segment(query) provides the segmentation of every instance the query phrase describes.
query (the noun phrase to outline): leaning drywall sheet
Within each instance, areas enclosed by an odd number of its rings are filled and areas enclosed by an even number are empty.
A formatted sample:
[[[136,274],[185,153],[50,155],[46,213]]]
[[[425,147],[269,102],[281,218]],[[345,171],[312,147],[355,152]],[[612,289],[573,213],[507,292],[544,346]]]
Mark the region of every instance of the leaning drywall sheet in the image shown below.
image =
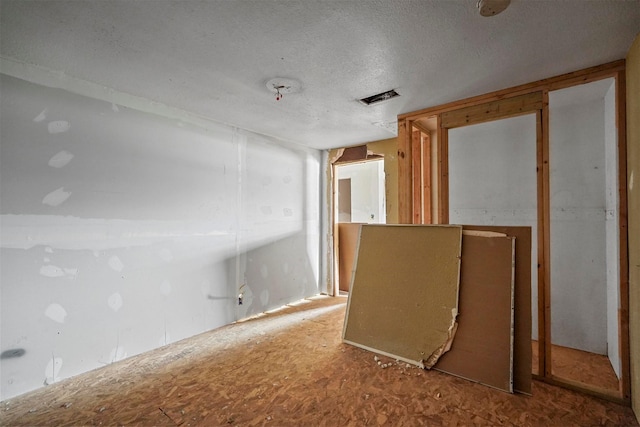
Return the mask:
[[[427,368],[432,367],[454,337],[458,303],[462,226],[363,225],[361,229],[354,272],[343,332],[343,341],[350,344]]]
[[[463,231],[459,313],[456,337],[449,352],[443,355],[434,368],[449,373],[509,392],[513,392],[512,362],[513,352],[513,297],[515,239],[499,233],[487,233],[471,231]],[[469,233],[483,233],[477,235]]]
[[[348,292],[350,288],[354,263],[355,259],[356,249],[361,223],[338,223],[339,240],[339,290]]]
[[[463,225],[463,230],[483,230],[503,233],[516,238],[515,245],[516,258],[515,266],[514,303],[514,360],[513,364],[514,384],[515,391],[531,395],[532,367],[532,349],[531,345],[532,319],[531,313],[532,307],[532,277],[532,234],[531,227],[525,226],[499,226]]]

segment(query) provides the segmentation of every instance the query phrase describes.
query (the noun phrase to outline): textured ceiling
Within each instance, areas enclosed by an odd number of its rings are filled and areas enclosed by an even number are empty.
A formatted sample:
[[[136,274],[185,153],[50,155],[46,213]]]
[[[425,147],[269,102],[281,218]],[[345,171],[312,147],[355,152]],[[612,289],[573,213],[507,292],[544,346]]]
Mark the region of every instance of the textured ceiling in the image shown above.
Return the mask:
[[[624,58],[640,27],[640,0],[513,0],[506,11],[489,19],[479,16],[475,0],[357,0],[345,1],[317,0],[121,1],[0,1],[0,53],[4,58],[44,67],[221,122],[320,149],[350,145],[392,137],[393,133],[375,123],[395,122],[396,115]],[[296,79],[302,83],[301,91],[277,101],[264,84],[273,77]],[[394,88],[402,95],[376,106],[366,107],[355,100]]]

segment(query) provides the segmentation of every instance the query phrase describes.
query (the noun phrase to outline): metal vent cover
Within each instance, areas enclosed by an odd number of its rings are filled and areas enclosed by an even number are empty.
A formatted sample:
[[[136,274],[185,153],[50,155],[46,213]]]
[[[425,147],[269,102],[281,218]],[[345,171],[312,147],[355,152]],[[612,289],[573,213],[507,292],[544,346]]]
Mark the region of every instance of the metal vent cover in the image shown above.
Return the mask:
[[[364,105],[368,106],[376,104],[400,96],[400,94],[394,89],[393,89],[361,99],[357,100]]]

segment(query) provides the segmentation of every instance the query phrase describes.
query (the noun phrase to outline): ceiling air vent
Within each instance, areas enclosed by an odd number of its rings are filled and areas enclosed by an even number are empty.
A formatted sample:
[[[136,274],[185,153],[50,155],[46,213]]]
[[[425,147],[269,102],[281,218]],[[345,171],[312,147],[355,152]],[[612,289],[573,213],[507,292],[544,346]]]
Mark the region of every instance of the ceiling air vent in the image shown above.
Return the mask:
[[[397,91],[393,89],[391,90],[374,95],[364,98],[357,100],[361,103],[368,106],[372,105],[400,96],[400,94],[396,92]]]

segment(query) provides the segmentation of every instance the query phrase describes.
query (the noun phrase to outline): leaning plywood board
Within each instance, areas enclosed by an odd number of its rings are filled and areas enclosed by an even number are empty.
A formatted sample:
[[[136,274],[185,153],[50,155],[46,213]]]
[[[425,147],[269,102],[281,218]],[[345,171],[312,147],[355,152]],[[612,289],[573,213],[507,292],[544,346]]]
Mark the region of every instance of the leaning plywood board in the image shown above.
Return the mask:
[[[356,261],[343,332],[343,341],[353,345],[427,368],[432,367],[454,337],[458,302],[462,226],[362,225],[360,233]]]
[[[515,239],[499,233],[463,231],[462,256],[458,329],[450,351],[443,355],[435,366],[436,369],[462,377],[509,392],[513,392],[512,360],[513,354],[513,305],[514,263]]]
[[[350,286],[355,258],[356,249],[361,223],[338,223],[339,233],[339,290],[348,292],[350,290]]]
[[[463,230],[483,230],[503,233],[516,238],[516,250],[514,296],[514,360],[513,364],[514,384],[514,391],[531,395],[532,367],[532,359],[531,336],[532,327],[531,308],[531,295],[532,285],[531,281],[532,267],[531,257],[532,245],[531,227],[523,226],[497,226],[463,225]]]

